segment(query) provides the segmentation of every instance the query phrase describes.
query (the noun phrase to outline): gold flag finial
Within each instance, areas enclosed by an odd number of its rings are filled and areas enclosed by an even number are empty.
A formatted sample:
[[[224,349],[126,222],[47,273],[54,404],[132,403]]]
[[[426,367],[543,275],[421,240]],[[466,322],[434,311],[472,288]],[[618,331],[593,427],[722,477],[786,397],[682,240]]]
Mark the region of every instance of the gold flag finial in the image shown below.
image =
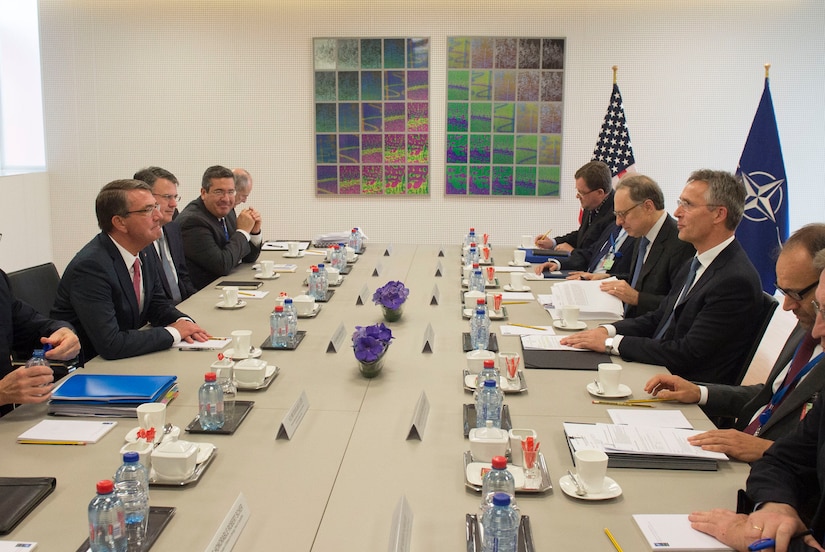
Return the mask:
[[[771,65],[770,63],[766,63],[764,66],[765,70],[765,78],[768,79],[769,77],[769,72]]]
[[[615,65],[613,67],[612,65],[613,75],[613,84],[616,84],[617,82],[617,73],[618,67],[619,66]]]

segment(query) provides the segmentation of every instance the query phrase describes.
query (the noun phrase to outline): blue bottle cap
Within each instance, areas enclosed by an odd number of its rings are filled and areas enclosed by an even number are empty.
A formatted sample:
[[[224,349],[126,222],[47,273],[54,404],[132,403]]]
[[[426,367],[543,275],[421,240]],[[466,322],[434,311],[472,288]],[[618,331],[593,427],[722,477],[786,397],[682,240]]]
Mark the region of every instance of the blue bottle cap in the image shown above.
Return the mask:
[[[123,461],[129,463],[134,462],[138,462],[139,460],[139,456],[138,452],[132,451],[128,451],[130,452],[125,452],[123,455]]]
[[[510,504],[511,500],[510,495],[506,493],[498,492],[493,495],[493,506],[506,506]]]
[[[490,379],[486,379],[488,380],[485,380],[484,385],[486,387],[496,387],[496,383],[495,380]]]
[[[292,298],[286,298],[284,301],[285,304],[292,304],[293,302]]]

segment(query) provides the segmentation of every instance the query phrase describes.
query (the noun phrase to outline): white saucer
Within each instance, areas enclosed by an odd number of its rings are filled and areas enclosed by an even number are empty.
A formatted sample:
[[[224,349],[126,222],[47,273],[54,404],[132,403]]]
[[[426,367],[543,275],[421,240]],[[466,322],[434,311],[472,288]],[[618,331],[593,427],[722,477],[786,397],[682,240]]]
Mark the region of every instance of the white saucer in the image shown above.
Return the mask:
[[[528,286],[524,286],[520,289],[516,289],[514,288],[509,284],[505,284],[503,287],[505,291],[512,292],[528,292],[532,289]]]
[[[531,263],[526,262],[522,263],[517,263],[514,261],[509,261],[507,266],[516,267],[526,267],[531,266]]]
[[[501,375],[499,378],[500,383],[499,387],[504,391],[521,391],[521,383],[519,379],[512,381]],[[464,381],[465,387],[472,389],[477,389],[477,374],[467,374]]]
[[[583,496],[576,495],[576,486],[569,475],[564,475],[559,479],[559,484],[563,492],[570,497],[581,500],[596,501],[612,499],[621,496],[622,490],[620,486],[611,478],[605,476],[605,485],[602,492],[596,493],[589,492]]]
[[[576,331],[587,329],[587,325],[584,321],[579,321],[575,324],[564,325],[563,320],[557,320],[552,323],[555,328],[563,330]]]
[[[244,307],[247,305],[246,301],[239,300],[237,304],[233,306],[226,306],[223,301],[220,302],[215,305],[218,308],[226,310],[236,310]]]
[[[490,466],[490,462],[472,462],[466,465],[465,474],[466,480],[471,484],[477,486],[482,486],[482,470],[489,470]],[[508,464],[506,468],[513,476],[516,489],[524,489],[525,477],[523,468],[512,464]]]
[[[140,427],[133,428],[126,434],[125,439],[126,442],[131,443],[137,442],[138,438],[137,435]],[[170,437],[175,438],[179,437],[181,431],[180,427],[173,425],[172,429],[168,435]],[[157,428],[155,438],[155,443],[159,443],[164,436],[163,432],[163,428]]]
[[[591,382],[587,384],[586,388],[589,393],[594,396],[602,398],[622,398],[630,396],[632,393],[632,389],[626,385],[619,383],[618,392],[614,394],[599,393],[598,388],[595,382]]]
[[[279,278],[281,274],[277,273],[274,273],[270,276],[265,276],[261,273],[257,273],[253,276],[257,279],[269,280],[273,280]]]
[[[301,258],[305,256],[305,252],[304,251],[300,251],[297,255],[291,255],[287,253],[284,253],[283,256],[285,258]]]
[[[504,314],[504,308],[497,310],[488,310],[488,315],[491,320],[499,320],[504,319],[505,315]],[[468,309],[464,308],[463,311],[463,316],[466,318],[471,318],[474,313],[474,309]]]
[[[317,314],[321,308],[321,304],[316,302],[313,306],[313,311],[307,314],[297,314],[298,319],[299,318],[311,318],[317,315]]]
[[[253,347],[251,352],[248,358],[257,358],[261,357],[262,353],[261,348]],[[223,351],[224,356],[235,360],[234,355],[233,357],[234,352],[234,348],[228,348]]]

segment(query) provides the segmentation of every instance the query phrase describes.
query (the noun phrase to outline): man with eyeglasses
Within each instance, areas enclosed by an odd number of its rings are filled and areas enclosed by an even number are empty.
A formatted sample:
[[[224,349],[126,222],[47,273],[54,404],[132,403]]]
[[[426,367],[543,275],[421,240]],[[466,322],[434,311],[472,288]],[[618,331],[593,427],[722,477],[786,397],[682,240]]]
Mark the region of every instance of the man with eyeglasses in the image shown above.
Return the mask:
[[[171,172],[155,166],[142,169],[135,174],[133,178],[146,182],[152,189],[152,193],[160,207],[162,232],[161,237],[147,247],[147,253],[156,256],[160,270],[161,282],[167,295],[175,305],[186,299],[197,291],[192,283],[186,263],[181,230],[179,224],[173,220],[180,198],[178,194],[178,179]]]
[[[143,250],[161,236],[161,213],[151,189],[146,183],[138,180],[116,180],[103,187],[97,195],[95,207],[100,233],[78,252],[68,266],[61,279],[51,314],[53,318],[69,322],[78,330],[82,356],[86,361],[99,354],[106,359],[117,359],[136,356],[168,348],[180,341],[206,341],[207,332],[174,307],[164,292],[156,259]]]
[[[691,443],[704,449],[725,453],[740,460],[751,462],[757,460],[778,437],[792,433],[825,388],[825,360],[820,342],[811,334],[817,316],[812,301],[823,267],[814,266],[814,256],[821,250],[825,250],[825,224],[810,224],[798,230],[785,242],[776,263],[776,287],[783,296],[783,309],[794,313],[798,322],[779,355],[764,384],[741,386],[693,383],[673,375],[658,375],[648,380],[645,389],[648,393],[665,399],[700,405],[709,417],[729,417],[737,419],[732,429],[714,430],[690,438]]]
[[[769,549],[779,552],[792,551],[825,550],[825,454],[825,398],[820,394],[810,411],[795,431],[777,440],[752,467],[746,486],[744,497],[740,497],[738,513],[724,509],[692,513],[689,517],[693,528],[709,534],[737,550],[747,550],[749,545],[758,539],[769,538],[776,540],[775,547]],[[813,266],[820,271],[814,300],[809,300],[810,291],[802,301],[811,305],[814,318],[812,336],[818,343],[820,351],[825,345],[825,250],[821,250],[813,257]],[[801,290],[796,293],[802,296]]]
[[[204,288],[215,279],[228,274],[240,263],[254,263],[260,254],[262,243],[260,214],[252,208],[245,209],[236,215],[234,210],[236,193],[234,173],[224,166],[211,166],[203,173],[200,197],[189,203],[176,220],[181,226],[187,263],[193,284],[198,289]]]
[[[746,195],[744,185],[731,174],[723,171],[699,170],[692,174],[682,192],[675,214],[679,239],[693,244],[697,254],[690,263],[686,263],[676,278],[677,283],[656,310],[635,318],[623,320],[591,330],[577,333],[562,339],[561,344],[619,355],[628,360],[664,366],[672,373],[694,380],[728,384],[736,383],[761,319],[762,309],[762,294],[760,278],[735,236],[735,230],[743,215]]]
[[[679,239],[676,220],[665,211],[664,195],[656,182],[645,175],[631,174],[620,180],[616,187],[614,200],[616,224],[621,226],[626,233],[635,239],[635,246],[630,258],[629,270],[622,272],[613,271],[612,275],[617,276],[619,281],[602,283],[601,290],[620,299],[625,305],[624,318],[633,318],[657,309],[662,301],[676,283],[679,271],[695,253],[694,247],[689,243]],[[605,279],[608,274],[586,275],[586,279]]]
[[[548,238],[543,235],[538,236],[535,243],[539,247],[545,249],[554,249],[571,252],[577,248],[587,248],[597,242],[601,245],[600,237],[608,226],[613,225],[613,200],[612,177],[609,167],[605,163],[598,161],[591,161],[577,170],[574,176],[575,182],[576,196],[580,202],[582,210],[581,223],[578,230],[553,238]]]

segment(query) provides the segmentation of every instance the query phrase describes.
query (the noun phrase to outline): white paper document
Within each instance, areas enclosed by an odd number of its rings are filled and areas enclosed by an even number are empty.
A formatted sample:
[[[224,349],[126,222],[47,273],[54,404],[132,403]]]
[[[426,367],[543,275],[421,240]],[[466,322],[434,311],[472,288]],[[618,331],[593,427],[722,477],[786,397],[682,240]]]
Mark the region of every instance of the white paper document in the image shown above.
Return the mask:
[[[584,320],[603,319],[622,319],[624,310],[623,303],[617,298],[600,290],[600,285],[605,282],[615,281],[615,277],[601,280],[572,280],[560,282],[554,285],[552,289],[554,308],[559,309],[564,306],[571,305],[580,307],[580,319]]]
[[[520,272],[526,272],[524,267],[516,266],[495,266],[495,271],[503,273]]]
[[[536,326],[533,328],[503,324],[499,329],[502,335],[516,336],[523,335],[555,335],[554,329],[550,326]],[[534,329],[536,328],[543,328],[541,329]]]
[[[623,408],[625,409],[608,409],[607,411],[614,424],[671,428],[693,429],[692,425],[686,418],[681,410],[662,410],[642,409],[638,410]]]
[[[645,538],[650,549],[654,551],[665,550],[678,552],[699,551],[712,551],[725,552],[733,550],[713,537],[692,528],[687,514],[634,514],[633,518]]]
[[[579,349],[560,344],[560,340],[565,336],[550,335],[545,333],[540,334],[522,335],[521,337],[522,345],[525,350],[553,350],[576,351],[580,352],[587,351],[587,349]]]
[[[288,241],[265,241],[262,246],[262,250],[269,251],[288,251]],[[310,243],[307,241],[299,241],[299,251],[304,251],[309,247]]]
[[[529,292],[508,292],[504,291],[506,292],[502,292],[502,301],[532,301],[534,298],[533,294]]]
[[[37,549],[37,542],[11,541],[0,540],[0,552],[29,552],[33,551]]]
[[[185,341],[181,341],[174,346],[182,350],[193,350],[197,351],[202,350],[221,350],[232,342],[232,339],[228,338],[211,338],[204,342],[194,341],[192,344]]]
[[[269,291],[249,290],[241,290],[238,292],[239,298],[245,299],[261,299],[265,297],[270,293]]]
[[[690,457],[724,461],[729,460],[725,454],[706,450],[688,443],[687,438],[703,432],[695,430],[622,425],[599,423],[593,424],[564,422],[564,429],[569,441],[575,450],[592,449],[602,450],[610,455],[626,453],[634,454]]]
[[[19,442],[29,444],[78,444],[95,443],[112,429],[118,423],[111,421],[89,421],[67,420],[43,420],[17,437]]]

